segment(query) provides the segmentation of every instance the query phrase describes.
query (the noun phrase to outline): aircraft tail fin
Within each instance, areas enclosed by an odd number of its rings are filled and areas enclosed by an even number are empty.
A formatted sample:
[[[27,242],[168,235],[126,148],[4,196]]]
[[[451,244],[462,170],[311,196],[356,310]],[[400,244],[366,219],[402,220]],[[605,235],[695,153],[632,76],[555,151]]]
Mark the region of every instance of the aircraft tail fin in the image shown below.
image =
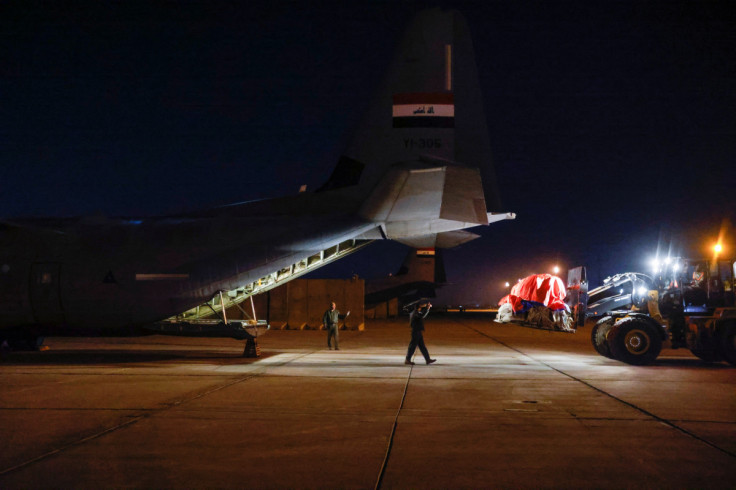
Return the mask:
[[[512,212],[501,215],[486,212],[478,169],[450,165],[422,167],[420,162],[395,165],[379,183],[360,208],[360,215],[367,220],[378,224],[384,237],[395,240],[413,247],[430,247],[449,248],[468,241],[478,236],[461,230],[505,219],[512,219],[516,216]]]
[[[460,166],[477,169],[480,186],[478,213],[485,215],[487,209],[499,210],[499,203],[495,173],[492,165],[489,138],[475,61],[475,56],[466,21],[458,12],[436,8],[420,12],[409,25],[385,79],[368,111],[330,178],[320,190],[352,187],[351,196],[365,199],[393,164],[413,162],[415,167]]]

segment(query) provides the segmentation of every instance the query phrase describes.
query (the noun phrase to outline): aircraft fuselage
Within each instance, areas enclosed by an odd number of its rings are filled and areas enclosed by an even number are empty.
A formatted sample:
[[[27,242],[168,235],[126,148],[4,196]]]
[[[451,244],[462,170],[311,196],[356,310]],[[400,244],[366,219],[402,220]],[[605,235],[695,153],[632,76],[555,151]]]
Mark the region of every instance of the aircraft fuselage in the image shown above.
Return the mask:
[[[271,215],[246,213],[247,204],[239,206],[237,214],[229,211],[219,215],[136,219],[99,219],[28,220],[2,225],[0,241],[3,245],[0,259],[0,328],[34,325],[45,327],[84,329],[117,329],[149,323],[170,317],[207,301],[218,291],[233,289],[373,228],[375,225],[336,212],[307,215]],[[39,231],[34,227],[41,225],[56,232]]]

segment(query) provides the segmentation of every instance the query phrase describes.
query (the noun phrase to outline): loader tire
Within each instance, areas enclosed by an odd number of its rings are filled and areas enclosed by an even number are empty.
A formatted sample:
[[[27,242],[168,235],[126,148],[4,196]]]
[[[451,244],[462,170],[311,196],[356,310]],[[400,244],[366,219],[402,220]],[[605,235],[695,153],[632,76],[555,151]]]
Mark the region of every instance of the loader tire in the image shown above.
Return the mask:
[[[634,317],[628,317],[621,320],[613,326],[609,336],[610,349],[614,359],[633,365],[646,365],[652,363],[657,357],[661,351],[662,345],[662,338],[655,326],[645,320]]]
[[[607,337],[614,323],[613,317],[607,316],[598,321],[593,328],[591,332],[591,341],[596,351],[601,355],[608,358],[613,358],[608,342]]]
[[[720,327],[720,338],[719,347],[720,353],[726,361],[732,365],[736,366],[736,323],[730,322]]]

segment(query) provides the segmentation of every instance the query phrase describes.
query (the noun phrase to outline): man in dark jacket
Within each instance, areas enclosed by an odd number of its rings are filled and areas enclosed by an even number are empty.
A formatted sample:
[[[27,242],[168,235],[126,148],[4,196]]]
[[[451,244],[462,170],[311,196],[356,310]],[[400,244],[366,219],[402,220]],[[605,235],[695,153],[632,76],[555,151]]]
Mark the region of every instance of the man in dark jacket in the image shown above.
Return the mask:
[[[428,365],[437,361],[435,359],[431,359],[423,339],[424,323],[424,318],[426,318],[432,305],[428,302],[421,302],[416,304],[410,314],[411,339],[404,364],[411,365],[416,364],[411,360],[417,347],[418,347]]]
[[[350,310],[343,316],[336,308],[336,303],[331,301],[331,308],[325,311],[323,318],[323,324],[327,332],[327,341],[328,349],[331,349],[331,341],[334,336],[335,350],[339,350],[338,339],[338,325],[339,319],[344,319],[350,314]]]

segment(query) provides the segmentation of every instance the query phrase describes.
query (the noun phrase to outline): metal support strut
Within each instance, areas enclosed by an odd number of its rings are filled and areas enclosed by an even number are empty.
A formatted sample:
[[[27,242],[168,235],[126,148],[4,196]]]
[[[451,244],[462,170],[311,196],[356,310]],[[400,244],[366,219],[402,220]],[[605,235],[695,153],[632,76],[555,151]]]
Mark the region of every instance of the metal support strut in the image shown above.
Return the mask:
[[[258,331],[256,327],[256,335],[252,338],[247,339],[246,342],[243,354],[243,357],[250,358],[256,358],[260,357],[260,347],[258,344]],[[253,321],[257,326],[257,320],[253,298],[251,295],[250,300],[251,304],[251,308],[253,315]],[[239,305],[237,306],[245,313]]]

